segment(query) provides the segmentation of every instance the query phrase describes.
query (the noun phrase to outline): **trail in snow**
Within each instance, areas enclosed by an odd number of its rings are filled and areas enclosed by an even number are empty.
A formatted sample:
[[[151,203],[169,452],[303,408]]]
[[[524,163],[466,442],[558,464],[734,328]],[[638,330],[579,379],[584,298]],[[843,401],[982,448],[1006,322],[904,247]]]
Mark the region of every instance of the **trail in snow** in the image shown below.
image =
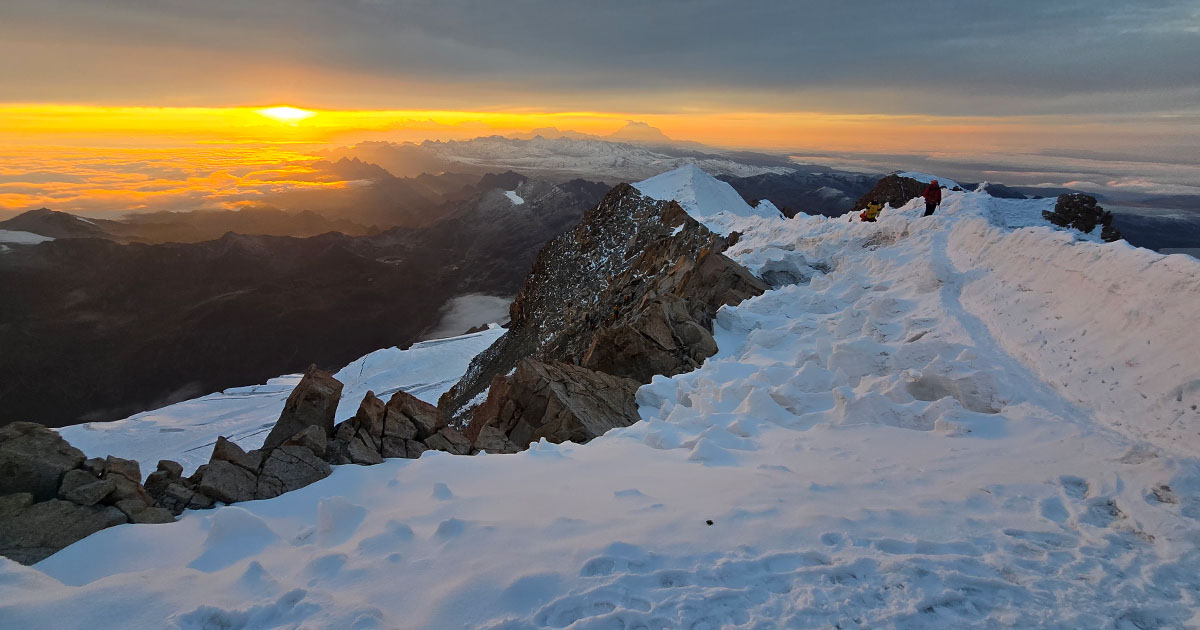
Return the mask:
[[[774,270],[776,289],[717,314],[718,353],[693,373],[655,380],[637,393],[643,421],[582,446],[538,444],[522,454],[466,458],[437,453],[371,467],[339,466],[330,478],[278,498],[188,514],[174,526],[125,525],[103,531],[30,568],[0,560],[0,619],[14,627],[97,628],[572,628],[1174,628],[1200,625],[1200,467],[1193,441],[1195,392],[1171,388],[1196,378],[1196,367],[1174,361],[1200,352],[1195,334],[1145,346],[1145,331],[1171,331],[1180,308],[1200,304],[1200,263],[1181,257],[1164,258],[1120,245],[1096,245],[1043,227],[1014,232],[1000,226],[1015,209],[979,193],[947,193],[942,210],[926,219],[914,202],[869,224],[817,217],[724,219],[746,235],[729,254],[755,271]],[[1077,363],[1119,375],[1106,398],[1076,392],[1089,374],[1063,357],[1073,332]],[[1048,320],[1059,330],[1042,340],[1024,332]]]

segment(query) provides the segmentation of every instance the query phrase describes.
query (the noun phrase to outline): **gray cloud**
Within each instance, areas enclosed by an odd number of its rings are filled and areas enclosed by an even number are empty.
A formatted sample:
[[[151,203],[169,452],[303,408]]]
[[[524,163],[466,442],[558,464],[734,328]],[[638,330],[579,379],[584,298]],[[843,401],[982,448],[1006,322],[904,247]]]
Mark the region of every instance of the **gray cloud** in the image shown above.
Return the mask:
[[[7,0],[0,32],[0,57],[17,61],[0,67],[0,100],[122,100],[243,101],[269,94],[293,94],[310,100],[322,94],[345,105],[403,107],[519,99],[523,93],[568,107],[685,95],[698,101],[757,103],[769,109],[844,108],[876,112],[949,114],[1120,113],[1195,109],[1200,82],[1200,9],[1194,0],[1160,0],[1133,4],[1108,0],[929,1],[918,4],[889,0],[792,2],[684,0],[586,2],[543,0],[456,2],[445,0],[343,0],[169,1]]]

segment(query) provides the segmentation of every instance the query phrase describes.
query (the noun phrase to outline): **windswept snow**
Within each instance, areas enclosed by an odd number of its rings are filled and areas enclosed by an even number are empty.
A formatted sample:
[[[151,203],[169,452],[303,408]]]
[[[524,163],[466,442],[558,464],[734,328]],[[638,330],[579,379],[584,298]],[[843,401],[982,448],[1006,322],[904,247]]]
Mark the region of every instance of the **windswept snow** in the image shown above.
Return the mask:
[[[303,375],[293,374],[274,378],[261,385],[235,388],[138,414],[120,421],[77,425],[58,430],[63,437],[90,456],[116,456],[139,461],[143,473],[154,471],[159,459],[172,459],[182,464],[187,474],[207,461],[218,436],[226,436],[247,450],[259,447],[274,424],[288,396]],[[334,376],[345,385],[336,418],[340,421],[353,415],[366,392],[371,391],[385,400],[399,388],[432,404],[462,376],[472,358],[493,343],[505,331],[497,325],[478,333],[417,343],[405,350],[387,348],[365,355],[341,369]]]
[[[781,217],[779,210],[769,202],[760,202],[757,207],[752,207],[727,183],[710,176],[694,164],[689,164],[632,185],[645,195],[658,200],[675,200],[694,218],[716,232],[727,234],[724,222],[732,218],[753,216],[769,218]]]
[[[504,193],[511,202],[515,205],[521,205],[525,203],[523,198],[518,195],[515,190],[513,191],[504,191]]]
[[[25,244],[35,244],[55,240],[54,238],[34,233],[23,231],[0,230],[0,243]]]
[[[1174,628],[1200,625],[1200,413],[1199,337],[1186,329],[1200,303],[1200,260],[1087,241],[1037,224],[1041,202],[996,200],[984,194],[947,192],[939,213],[924,219],[919,200],[885,212],[875,225],[821,217],[729,219],[744,236],[729,254],[755,271],[777,270],[775,290],[719,312],[715,329],[720,351],[692,373],[656,379],[637,393],[642,421],[581,446],[539,444],[519,455],[456,457],[436,452],[370,467],[340,466],[330,478],[277,498],[187,514],[175,525],[124,525],[99,532],[31,568],[0,559],[0,619],[12,627],[237,628],[863,628]]]

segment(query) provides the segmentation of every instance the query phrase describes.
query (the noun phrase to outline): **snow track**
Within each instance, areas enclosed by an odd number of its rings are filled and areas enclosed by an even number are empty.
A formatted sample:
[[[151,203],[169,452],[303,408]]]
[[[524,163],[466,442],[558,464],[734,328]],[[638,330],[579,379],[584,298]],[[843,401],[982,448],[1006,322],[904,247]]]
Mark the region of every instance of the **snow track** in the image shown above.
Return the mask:
[[[922,219],[917,204],[886,211],[877,225],[814,217],[789,220],[742,217],[728,226],[745,234],[729,254],[755,271],[773,270],[776,289],[717,314],[718,353],[695,372],[655,380],[637,393],[643,421],[582,446],[538,444],[523,454],[466,458],[437,453],[371,467],[339,466],[330,478],[281,497],[189,514],[174,526],[125,525],[103,531],[30,568],[0,560],[0,628],[294,628],[687,629],[746,628],[1175,628],[1200,626],[1200,475],[1192,388],[1198,368],[1177,361],[1200,353],[1198,336],[1177,336],[1176,321],[1200,304],[1198,262],[1149,254],[1120,244],[1100,245],[1042,227],[1011,231],[1012,222],[1036,224],[1042,201],[1019,206],[976,193],[949,193],[938,215]],[[1120,382],[1095,385],[1101,367]]]

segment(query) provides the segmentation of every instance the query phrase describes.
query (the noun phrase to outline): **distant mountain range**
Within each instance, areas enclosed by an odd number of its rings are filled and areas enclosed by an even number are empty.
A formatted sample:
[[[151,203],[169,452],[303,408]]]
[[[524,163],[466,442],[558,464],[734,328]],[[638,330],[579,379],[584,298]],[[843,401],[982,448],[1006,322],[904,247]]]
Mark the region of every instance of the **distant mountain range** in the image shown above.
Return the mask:
[[[442,307],[454,297],[475,292],[508,297],[516,293],[540,246],[574,223],[603,196],[609,186],[587,181],[552,183],[510,173],[475,179],[461,198],[434,207],[438,221],[428,226],[394,228],[363,237],[332,232],[305,238],[227,233],[214,240],[192,243],[144,244],[114,234],[146,225],[95,221],[57,212],[35,211],[5,222],[0,229],[53,232],[57,240],[0,251],[0,390],[5,422],[31,417],[52,426],[118,418],[187,398],[305,368],[310,362],[333,368],[376,348],[412,344],[437,326]],[[180,220],[191,227],[214,217],[203,215]]]

